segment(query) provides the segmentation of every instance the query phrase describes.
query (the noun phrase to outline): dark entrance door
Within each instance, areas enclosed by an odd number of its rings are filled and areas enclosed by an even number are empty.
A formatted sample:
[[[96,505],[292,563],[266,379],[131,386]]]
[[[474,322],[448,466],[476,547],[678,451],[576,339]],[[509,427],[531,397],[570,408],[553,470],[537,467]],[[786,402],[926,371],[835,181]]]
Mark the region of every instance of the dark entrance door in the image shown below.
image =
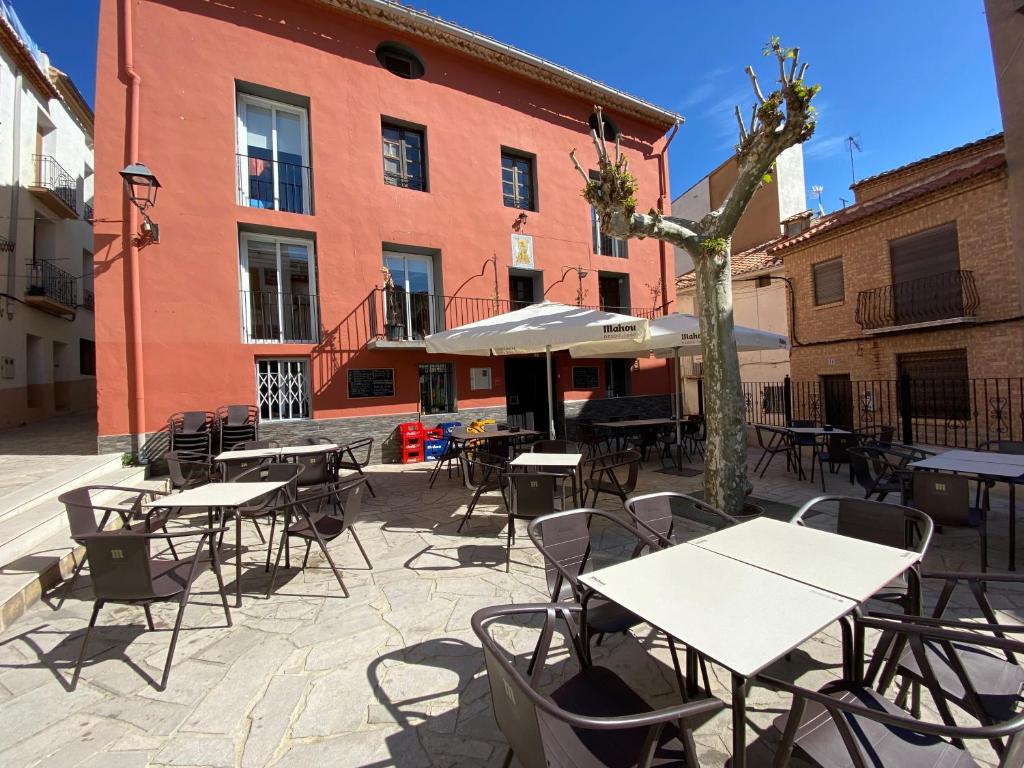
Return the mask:
[[[549,417],[547,394],[545,390],[545,383],[547,379],[545,357],[507,357],[504,361],[507,418],[510,426],[533,429],[546,434],[548,429]],[[555,418],[557,434],[561,435],[563,422],[559,399],[554,397],[556,412]]]
[[[509,290],[512,308],[514,310],[529,306],[535,302],[534,295],[534,282],[533,278],[519,275],[510,275],[509,280]]]
[[[820,376],[824,403],[824,419],[825,423],[844,429],[853,429],[853,396],[851,380],[848,374]]]
[[[625,276],[600,273],[598,282],[599,304],[602,310],[629,314],[629,308],[628,293]]]

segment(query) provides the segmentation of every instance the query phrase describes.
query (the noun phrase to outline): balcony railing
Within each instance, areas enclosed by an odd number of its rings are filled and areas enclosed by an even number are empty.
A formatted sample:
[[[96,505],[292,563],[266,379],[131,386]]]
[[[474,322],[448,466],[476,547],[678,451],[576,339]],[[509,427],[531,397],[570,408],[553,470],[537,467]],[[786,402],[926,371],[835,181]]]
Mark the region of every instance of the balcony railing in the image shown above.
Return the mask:
[[[82,295],[82,301],[81,306],[89,310],[94,310],[95,303],[93,290],[88,288],[83,288]]]
[[[311,167],[279,160],[273,160],[238,154],[236,158],[239,200],[239,204],[250,207],[304,214],[310,214],[312,210],[311,203],[312,186]]]
[[[855,318],[864,331],[869,331],[949,320],[974,317],[979,304],[979,298],[972,271],[959,270],[951,272],[942,273],[859,292]]]
[[[94,213],[92,204],[86,202],[83,206],[83,213],[82,218],[91,224],[94,220]]]
[[[77,214],[77,185],[75,180],[52,156],[44,155],[34,155],[33,159],[36,169],[36,186],[48,190],[63,202],[66,206]]]
[[[64,270],[47,261],[42,261],[31,264],[29,284],[26,294],[30,297],[45,297],[73,309],[76,305],[76,288],[77,278]]]
[[[529,303],[518,300],[448,296],[426,293],[408,292],[400,288],[376,288],[369,297],[370,329],[372,337],[392,341],[422,341],[428,334],[489,318],[521,308]],[[606,307],[605,310],[651,319],[664,314],[660,308],[619,307]],[[584,306],[583,309],[599,309],[593,306]]]
[[[319,342],[318,299],[317,294],[256,291],[241,291],[241,300],[243,315],[243,339],[249,343],[315,343]]]

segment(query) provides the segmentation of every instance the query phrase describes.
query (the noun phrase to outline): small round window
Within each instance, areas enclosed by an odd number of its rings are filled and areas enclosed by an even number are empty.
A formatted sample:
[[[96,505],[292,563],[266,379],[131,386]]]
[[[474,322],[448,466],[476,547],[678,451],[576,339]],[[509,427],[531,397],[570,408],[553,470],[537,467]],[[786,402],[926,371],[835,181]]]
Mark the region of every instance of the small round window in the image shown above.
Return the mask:
[[[378,45],[375,51],[376,58],[385,69],[398,76],[407,79],[419,79],[425,74],[425,65],[417,53],[407,46],[392,42],[386,42]]]
[[[616,124],[605,114],[603,114],[604,131],[606,140],[615,141],[619,134],[619,130]],[[588,119],[588,123],[591,130],[598,131],[598,118],[596,113],[591,113]]]

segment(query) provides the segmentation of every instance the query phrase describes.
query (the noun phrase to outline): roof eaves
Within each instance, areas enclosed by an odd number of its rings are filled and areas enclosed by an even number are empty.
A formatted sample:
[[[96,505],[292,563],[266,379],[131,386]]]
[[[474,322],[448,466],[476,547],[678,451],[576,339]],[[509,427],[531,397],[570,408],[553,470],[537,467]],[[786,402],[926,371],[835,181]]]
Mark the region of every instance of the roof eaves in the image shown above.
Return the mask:
[[[0,43],[10,53],[19,69],[26,77],[29,82],[46,98],[60,98],[60,94],[55,85],[33,56],[27,45],[16,32],[4,15],[0,13]]]
[[[979,148],[988,143],[995,143],[1003,139],[1003,132],[995,134],[937,153],[873,175],[862,179],[852,184],[851,189],[855,191],[862,186],[889,177],[899,175],[927,164],[944,159],[956,154]]]
[[[574,95],[592,100],[666,130],[685,119],[681,115],[619,90],[562,66],[507,44],[422,11],[407,7],[393,0],[318,0],[320,2],[378,23],[462,52],[542,82]]]

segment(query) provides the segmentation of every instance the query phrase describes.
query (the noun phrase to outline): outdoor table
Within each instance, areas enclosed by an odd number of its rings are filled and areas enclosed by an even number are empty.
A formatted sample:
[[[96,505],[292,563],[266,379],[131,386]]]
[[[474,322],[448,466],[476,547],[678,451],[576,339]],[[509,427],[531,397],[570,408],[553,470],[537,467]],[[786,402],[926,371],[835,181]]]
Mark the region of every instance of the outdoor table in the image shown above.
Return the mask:
[[[311,445],[285,446],[279,449],[280,455],[283,457],[299,455],[311,455],[321,453],[338,451],[339,446],[333,443],[319,443]]]
[[[187,490],[177,494],[165,496],[144,503],[144,506],[160,508],[216,508],[221,510],[220,517],[223,521],[223,509],[234,509],[269,493],[279,490],[289,484],[283,480],[279,482],[240,482],[212,483]],[[241,517],[235,513],[236,542],[235,565],[236,593],[236,607],[241,607]],[[211,547],[215,546],[211,536]]]
[[[511,467],[537,468],[541,469],[550,468],[560,468],[569,470],[572,483],[572,496],[575,504],[578,500],[577,470],[583,458],[583,453],[556,453],[532,452],[530,453],[522,453],[510,462]]]
[[[628,609],[648,623],[731,671],[733,706],[733,767],[745,767],[745,686],[751,678],[869,598],[879,588],[915,564],[918,555],[795,525],[760,519],[580,576],[581,581],[590,589]],[[714,589],[653,590],[651,584],[714,584]]]
[[[852,433],[848,430],[834,427],[830,429],[822,427],[783,427],[792,434],[821,436],[834,434],[847,435]]]
[[[265,448],[261,449],[253,449],[226,451],[220,453],[214,457],[214,461],[221,462],[237,460],[238,461],[259,458],[265,458],[277,456],[281,449],[279,448]]]
[[[1024,455],[1006,454],[984,451],[953,450],[908,464],[914,470],[937,470],[970,475],[980,478],[994,479],[1007,482],[1009,490],[1009,513],[1008,534],[1009,542],[1008,569],[1012,571],[1016,570],[1016,527],[1015,486],[1017,482],[1024,482]]]
[[[464,429],[454,429],[449,433],[449,438],[461,442],[467,442],[479,440],[483,440],[490,441],[495,440],[508,442],[510,439],[530,437],[539,437],[541,433],[534,430],[524,428],[520,428],[515,430],[510,429],[485,432],[469,432]]]
[[[666,418],[651,418],[647,419],[639,419],[615,421],[595,422],[592,426],[614,432],[628,429],[637,430],[644,427],[674,426],[676,422],[674,419]],[[680,461],[676,463],[681,467],[681,456]]]

